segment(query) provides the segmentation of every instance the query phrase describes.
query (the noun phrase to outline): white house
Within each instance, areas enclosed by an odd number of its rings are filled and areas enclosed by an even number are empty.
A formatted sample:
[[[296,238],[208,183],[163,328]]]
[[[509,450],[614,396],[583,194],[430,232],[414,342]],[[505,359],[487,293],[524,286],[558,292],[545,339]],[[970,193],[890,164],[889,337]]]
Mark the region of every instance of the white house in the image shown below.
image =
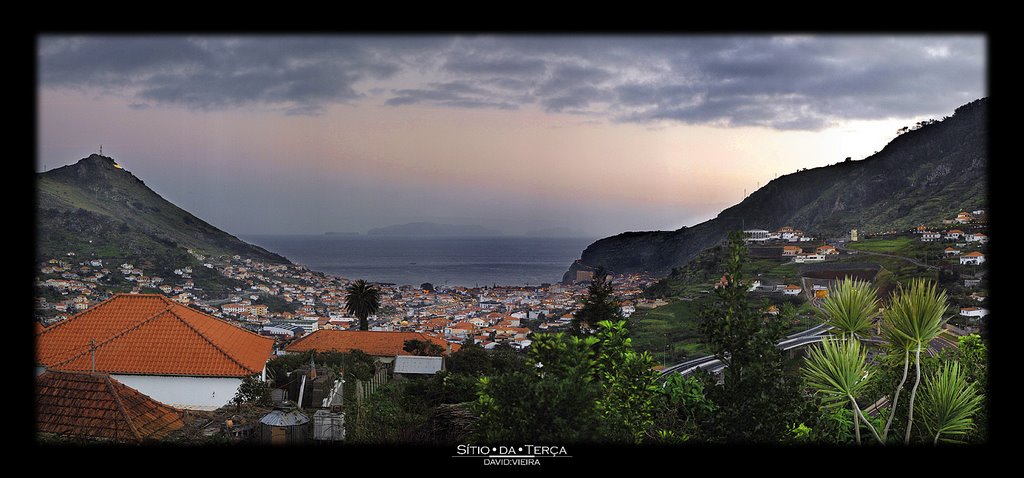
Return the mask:
[[[201,410],[212,410],[228,404],[233,398],[244,377],[265,374],[265,364],[272,354],[273,339],[258,335],[177,303],[159,294],[119,294],[36,335],[36,375],[48,370],[102,372],[154,399],[174,407]]]
[[[923,233],[920,238],[922,242],[931,242],[940,240],[942,236],[941,233],[928,231]]]
[[[959,240],[965,233],[961,230],[957,229],[954,229],[947,231],[945,239],[950,240]]]
[[[261,333],[273,336],[280,336],[288,338],[292,338],[299,332],[305,332],[302,328],[290,324],[278,323],[270,323],[262,326]]]
[[[944,249],[944,255],[947,256],[957,256],[962,252],[958,249],[953,247],[948,247]]]
[[[983,253],[976,251],[960,256],[960,265],[966,265],[968,264],[973,265],[982,265],[985,261],[985,257]]]
[[[784,295],[799,295],[802,291],[802,287],[795,285],[789,284],[783,290]]]
[[[801,263],[817,262],[821,262],[825,261],[825,255],[816,253],[815,254],[805,253],[799,253],[794,258],[794,262]]]
[[[974,233],[972,234],[966,234],[965,239],[969,242],[978,242],[984,244],[988,242],[988,236],[983,233]]]
[[[985,316],[989,314],[989,311],[987,309],[978,307],[965,307],[960,309],[960,315],[967,317],[975,317],[980,318]]]
[[[766,230],[758,229],[753,229],[751,230],[744,230],[745,240],[752,242],[763,242],[769,239],[770,232]]]
[[[752,292],[758,289],[762,284],[760,280],[754,279],[751,283],[749,289],[748,287],[748,292]]]

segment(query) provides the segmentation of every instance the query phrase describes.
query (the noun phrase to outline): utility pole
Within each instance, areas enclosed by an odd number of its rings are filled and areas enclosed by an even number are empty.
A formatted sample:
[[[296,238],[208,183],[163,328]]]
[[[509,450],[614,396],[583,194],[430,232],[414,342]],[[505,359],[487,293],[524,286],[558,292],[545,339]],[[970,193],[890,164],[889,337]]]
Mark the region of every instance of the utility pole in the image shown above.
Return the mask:
[[[94,338],[93,337],[90,341],[91,361],[91,368],[93,373],[97,372],[96,371],[95,360],[95,349],[96,351]]]

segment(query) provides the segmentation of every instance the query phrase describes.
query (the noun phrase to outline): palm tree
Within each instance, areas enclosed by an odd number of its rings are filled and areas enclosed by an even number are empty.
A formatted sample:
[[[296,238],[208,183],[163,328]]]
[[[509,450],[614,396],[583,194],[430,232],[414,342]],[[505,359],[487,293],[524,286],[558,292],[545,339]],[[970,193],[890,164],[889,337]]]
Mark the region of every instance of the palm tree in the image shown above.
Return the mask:
[[[912,280],[909,288],[905,289],[901,286],[899,294],[894,296],[884,314],[885,333],[892,349],[904,351],[905,357],[904,377],[897,389],[892,408],[894,415],[896,408],[896,401],[905,381],[909,364],[909,355],[912,350],[915,355],[916,375],[915,382],[911,390],[907,427],[905,434],[905,443],[909,444],[913,422],[914,406],[917,390],[921,380],[921,366],[920,353],[941,331],[946,320],[943,316],[948,308],[945,291],[939,292],[935,284],[923,279]],[[887,424],[885,432],[889,431]]]
[[[831,407],[842,407],[845,403],[849,403],[854,414],[856,444],[861,444],[860,421],[864,422],[877,440],[884,445],[884,441],[866,418],[856,402],[856,398],[867,384],[872,375],[866,363],[866,351],[857,340],[839,337],[828,337],[822,340],[821,345],[810,349],[803,369],[803,373],[806,383],[823,397],[825,405]]]
[[[937,444],[942,435],[953,436],[964,436],[974,428],[972,417],[979,409],[982,396],[978,395],[973,384],[969,384],[958,362],[949,362],[927,378],[922,395],[922,421],[930,437],[934,435],[933,444]],[[951,438],[947,438],[943,441],[958,442]]]
[[[826,315],[825,322],[837,330],[841,336],[855,337],[856,335],[870,330],[873,320],[878,314],[879,307],[876,290],[868,282],[847,278],[836,284],[822,305]]]
[[[375,313],[378,309],[380,305],[380,291],[377,287],[370,285],[364,280],[360,279],[352,283],[347,289],[346,304],[346,308],[349,313],[359,318],[360,324],[360,330],[368,330],[368,316]]]

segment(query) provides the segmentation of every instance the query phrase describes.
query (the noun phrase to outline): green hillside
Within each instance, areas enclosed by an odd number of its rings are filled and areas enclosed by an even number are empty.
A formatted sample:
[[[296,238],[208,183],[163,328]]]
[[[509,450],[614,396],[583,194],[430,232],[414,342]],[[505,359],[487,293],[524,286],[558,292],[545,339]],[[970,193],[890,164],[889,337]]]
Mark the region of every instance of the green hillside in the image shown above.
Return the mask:
[[[36,178],[37,194],[36,227],[37,248],[36,257],[39,262],[73,252],[78,256],[136,263],[156,273],[169,273],[170,269],[190,264],[198,265],[197,258],[187,253],[189,249],[204,256],[238,255],[275,263],[289,263],[286,258],[245,242],[220,230],[169,202],[147,187],[144,182],[122,168],[111,158],[94,154],[74,164],[38,174]],[[209,280],[220,280],[215,272],[201,268],[197,273],[197,282],[202,282],[209,271]]]
[[[863,160],[844,162],[794,173],[777,178],[709,221],[674,231],[628,232],[596,241],[583,251],[580,262],[572,264],[564,279],[573,278],[577,268],[602,266],[616,273],[643,272],[663,274],[690,261],[701,251],[722,241],[730,230],[749,228],[775,229],[787,225],[811,232],[820,237],[836,237],[856,228],[864,234],[894,230],[905,230],[920,224],[934,224],[963,210],[986,209],[987,153],[987,99],[980,99],[957,109],[953,116],[898,136],[881,151]]]

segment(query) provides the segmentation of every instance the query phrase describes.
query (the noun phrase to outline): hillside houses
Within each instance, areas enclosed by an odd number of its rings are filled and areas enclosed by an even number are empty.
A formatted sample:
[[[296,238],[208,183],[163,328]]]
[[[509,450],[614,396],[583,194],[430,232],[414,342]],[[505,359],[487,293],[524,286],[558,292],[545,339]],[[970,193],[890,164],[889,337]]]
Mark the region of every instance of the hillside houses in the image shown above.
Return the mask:
[[[823,255],[838,255],[839,253],[838,249],[834,246],[830,245],[822,245],[815,248],[816,254]]]
[[[827,259],[824,254],[816,253],[798,253],[794,258],[794,262],[801,263],[823,262]]]
[[[743,230],[745,242],[766,243],[775,241],[788,242],[806,242],[815,241],[814,237],[808,236],[802,231],[789,226],[784,226],[775,231],[770,231],[762,229],[753,229]]]
[[[803,253],[802,247],[796,246],[792,246],[786,245],[788,246],[783,246],[782,256],[794,257],[799,254]]]
[[[141,294],[160,294],[180,304],[240,327],[286,341],[321,330],[346,330],[357,324],[344,308],[348,280],[314,272],[300,265],[266,263],[242,257],[203,255],[202,267],[244,282],[226,296],[203,290],[192,277],[199,265],[182,264],[164,273],[154,273],[131,261],[120,261],[113,274],[129,285],[112,291],[108,279],[109,270],[96,271],[89,260],[77,264],[69,257],[54,258],[40,264],[41,279],[37,286],[68,296],[62,300],[36,299],[37,320],[48,324],[57,322],[80,309],[86,309],[112,296],[113,292],[129,291]],[[494,344],[504,342],[517,346],[527,343],[520,334],[499,333],[496,326],[540,329],[543,323],[556,329],[570,322],[557,317],[574,314],[586,293],[586,284],[554,284],[545,286],[445,287],[430,291],[408,286],[382,286],[381,310],[369,319],[374,329],[427,333],[456,342],[466,339]],[[637,297],[656,279],[640,274],[614,276],[612,283],[616,294],[624,303]],[[274,301],[292,311],[272,312]],[[619,305],[624,314],[629,314],[631,304]],[[85,295],[88,300],[73,300],[79,295]]]
[[[982,252],[975,251],[960,256],[960,264],[963,265],[975,265],[975,266],[983,264],[985,261],[985,256]]]

